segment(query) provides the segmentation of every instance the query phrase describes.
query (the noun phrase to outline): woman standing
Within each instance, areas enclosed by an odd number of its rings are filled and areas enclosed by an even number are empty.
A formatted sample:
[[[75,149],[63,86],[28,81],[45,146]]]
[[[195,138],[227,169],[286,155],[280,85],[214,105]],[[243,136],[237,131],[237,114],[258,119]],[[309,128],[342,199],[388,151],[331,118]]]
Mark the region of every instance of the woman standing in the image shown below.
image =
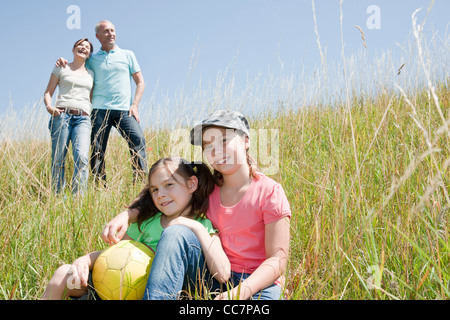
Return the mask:
[[[72,193],[81,194],[86,190],[88,178],[88,167],[91,126],[90,118],[91,106],[91,94],[93,86],[94,75],[93,71],[86,68],[85,63],[93,51],[93,46],[86,37],[77,41],[73,47],[74,60],[65,67],[54,67],[44,97],[46,108],[51,116],[49,123],[52,145],[52,186],[56,193],[60,193],[65,188],[65,160],[70,142],[72,142],[73,156],[75,162],[72,183]],[[52,103],[52,96],[57,86],[59,86],[59,93],[54,107]]]

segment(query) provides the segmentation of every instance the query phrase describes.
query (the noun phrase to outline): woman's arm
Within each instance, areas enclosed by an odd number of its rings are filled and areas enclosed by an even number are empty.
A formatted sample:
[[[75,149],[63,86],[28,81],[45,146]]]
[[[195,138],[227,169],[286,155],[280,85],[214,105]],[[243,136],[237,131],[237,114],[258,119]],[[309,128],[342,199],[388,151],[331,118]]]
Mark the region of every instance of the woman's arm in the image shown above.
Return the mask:
[[[90,101],[92,104],[93,93],[94,89],[94,85],[93,85],[90,92]]]
[[[47,111],[52,115],[55,116],[59,116],[61,113],[58,109],[52,106],[52,97],[57,86],[59,82],[59,78],[57,77],[52,73],[44,95],[44,102],[46,106]]]
[[[216,234],[210,235],[204,226],[200,222],[184,217],[177,217],[169,222],[168,226],[176,224],[184,225],[192,230],[199,240],[210,273],[221,283],[225,283],[229,279],[231,272],[231,266],[228,258],[223,250],[219,236]]]
[[[287,218],[283,218],[279,220],[265,225],[265,246],[267,259],[244,281],[241,283],[240,287],[235,287],[230,294],[233,298],[239,295],[239,299],[246,300],[252,297],[253,295],[272,284],[285,272],[287,264],[290,238],[290,220]],[[229,294],[230,293],[224,292],[217,299],[227,299]]]

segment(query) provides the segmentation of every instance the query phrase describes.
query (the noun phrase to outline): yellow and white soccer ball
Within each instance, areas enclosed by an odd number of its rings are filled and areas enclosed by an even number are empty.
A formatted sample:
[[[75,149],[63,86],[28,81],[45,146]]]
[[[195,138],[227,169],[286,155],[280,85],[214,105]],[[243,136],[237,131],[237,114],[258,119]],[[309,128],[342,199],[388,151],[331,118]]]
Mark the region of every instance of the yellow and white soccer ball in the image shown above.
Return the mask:
[[[154,257],[153,251],[143,244],[139,242],[131,240],[123,240],[118,243],[104,250],[97,258],[92,271],[92,278],[95,290],[102,300],[141,300],[143,297],[152,262]]]

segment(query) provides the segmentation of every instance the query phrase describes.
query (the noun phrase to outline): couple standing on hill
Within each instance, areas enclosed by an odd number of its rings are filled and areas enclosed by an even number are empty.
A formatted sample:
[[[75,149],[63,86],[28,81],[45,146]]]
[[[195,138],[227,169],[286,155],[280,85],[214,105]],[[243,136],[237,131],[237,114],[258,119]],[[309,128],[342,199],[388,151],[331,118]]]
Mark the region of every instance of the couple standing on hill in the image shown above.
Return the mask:
[[[86,190],[88,178],[89,146],[91,143],[92,151],[90,166],[96,182],[106,185],[105,164],[105,153],[110,130],[113,125],[127,141],[130,151],[134,174],[134,178],[145,176],[148,170],[146,156],[146,142],[141,128],[138,108],[145,86],[140,67],[133,52],[119,48],[116,44],[115,26],[109,21],[99,21],[95,28],[96,36],[101,45],[100,51],[93,54],[93,47],[87,38],[78,40],[73,47],[74,61],[70,63],[61,57],[53,70],[43,98],[48,111],[52,116],[49,123],[52,145],[52,184],[55,191],[59,193],[64,189],[65,181],[65,160],[71,140],[75,165],[72,184],[72,193],[82,193]],[[56,103],[52,106],[52,95],[59,84],[59,93]],[[131,91],[131,76],[137,85],[133,101]]]

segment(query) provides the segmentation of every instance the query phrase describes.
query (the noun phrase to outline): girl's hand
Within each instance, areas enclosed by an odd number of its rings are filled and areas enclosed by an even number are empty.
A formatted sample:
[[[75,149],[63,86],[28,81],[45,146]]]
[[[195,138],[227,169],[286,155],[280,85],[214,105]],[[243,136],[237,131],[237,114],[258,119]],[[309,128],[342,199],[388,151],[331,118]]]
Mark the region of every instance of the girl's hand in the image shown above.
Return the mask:
[[[183,225],[191,230],[199,240],[208,268],[210,272],[219,283],[226,283],[230,277],[231,273],[231,266],[229,260],[224,251],[218,234],[210,234],[206,228],[199,222],[195,220],[181,216],[171,220],[164,225],[162,219],[161,221],[164,228],[173,225]]]
[[[246,283],[241,282],[239,286],[233,288],[232,290],[223,292],[216,296],[214,300],[249,300],[252,295],[250,289],[244,284]]]
[[[231,294],[231,292],[226,291],[224,292],[223,292],[217,295],[214,300],[230,300],[228,299]]]
[[[101,236],[104,241],[109,244],[113,244],[117,243],[122,239],[126,232],[128,227],[129,218],[129,214],[128,210],[125,210],[112,219],[109,223],[105,226]]]
[[[189,228],[192,228],[192,225],[195,221],[189,218],[183,217],[184,216],[179,216],[169,221],[166,226],[167,227],[174,225],[183,225]]]
[[[86,255],[75,260],[71,266],[71,270],[68,272],[72,274],[67,280],[67,287],[70,289],[79,289],[81,284],[81,286],[85,287],[88,285],[89,267],[90,261],[89,257]]]

